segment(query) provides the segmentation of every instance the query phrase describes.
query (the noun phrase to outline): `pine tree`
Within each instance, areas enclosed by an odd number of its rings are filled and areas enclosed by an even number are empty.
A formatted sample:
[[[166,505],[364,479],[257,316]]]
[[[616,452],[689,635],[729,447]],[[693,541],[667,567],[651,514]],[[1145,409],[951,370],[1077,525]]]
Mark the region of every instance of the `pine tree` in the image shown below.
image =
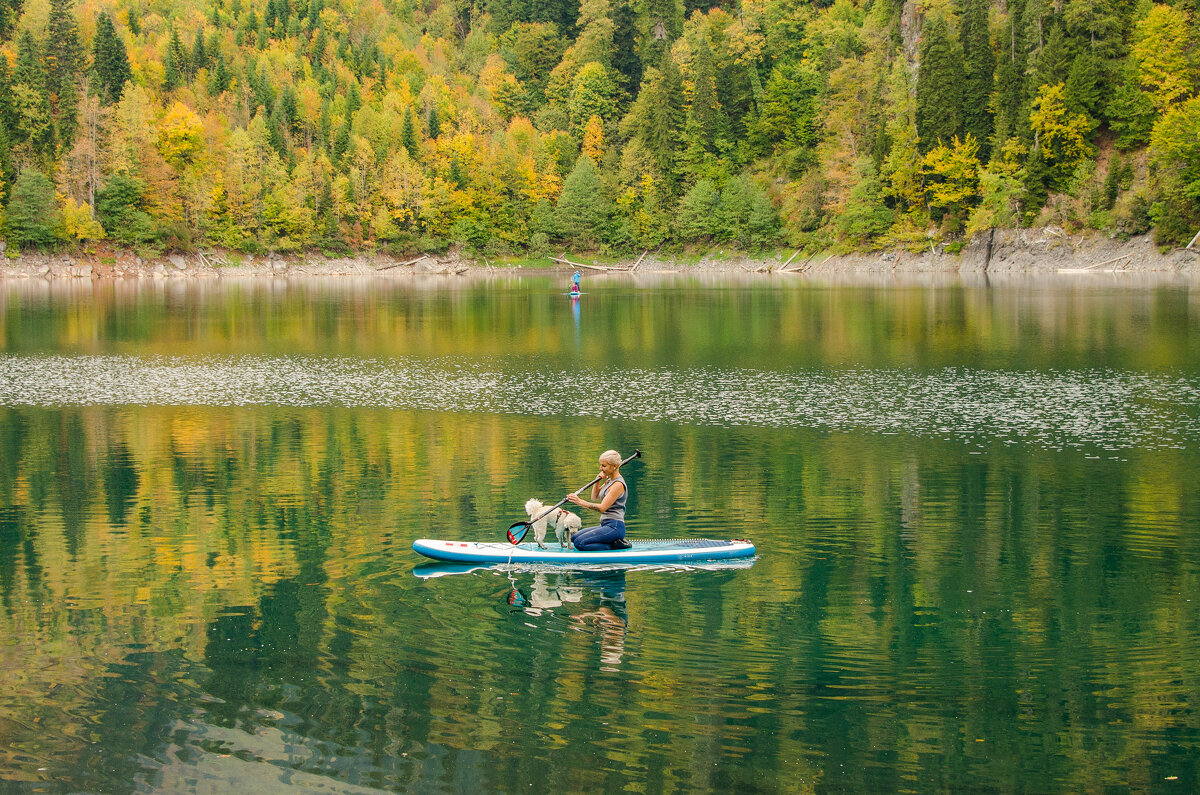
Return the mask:
[[[1006,141],[1012,139],[1025,140],[1028,134],[1027,111],[1024,87],[1024,74],[1026,62],[1026,54],[1023,36],[1024,26],[1022,20],[1023,0],[1011,0],[1008,4],[1008,17],[996,67],[995,95],[993,99],[994,117],[993,153],[998,152]]]
[[[964,134],[973,136],[980,144],[980,159],[986,162],[988,154],[988,145],[992,132],[992,116],[990,105],[993,84],[994,58],[989,39],[987,0],[964,0],[960,34],[964,56],[962,118],[961,129]]]
[[[191,56],[189,60],[189,79],[194,78],[196,73],[203,69],[208,67],[209,60],[203,36],[203,29],[197,28],[195,35]]]
[[[567,241],[584,248],[592,248],[607,237],[609,222],[609,208],[595,164],[588,156],[581,155],[576,162],[575,166],[565,180],[556,206],[556,219],[559,230]]]
[[[76,129],[78,98],[78,81],[83,69],[84,56],[73,11],[73,0],[51,0],[47,42],[44,54],[48,89],[51,95],[55,123],[60,144],[65,149],[70,147]]]
[[[0,129],[7,130],[15,130],[17,125],[17,116],[13,101],[13,80],[8,68],[7,58],[0,58]]]
[[[418,142],[415,131],[415,126],[412,112],[410,107],[406,111],[401,130],[400,140],[401,144],[407,151],[410,157],[414,159],[418,158],[419,149]]]
[[[0,41],[6,40],[10,33],[14,31],[21,14],[22,0],[0,0]]]
[[[50,94],[47,85],[47,78],[39,47],[31,32],[25,29],[18,41],[16,62],[12,80],[13,86],[13,104],[17,123],[10,129],[13,134],[11,142],[14,148],[26,143],[37,158],[51,164],[56,145],[55,129],[52,120],[52,107]]]
[[[428,117],[428,131],[430,139],[436,140],[439,136],[441,131],[440,120],[436,104],[431,104]]]
[[[24,169],[16,180],[5,219],[5,235],[8,242],[17,247],[26,245],[47,246],[55,242],[60,221],[60,215],[55,198],[54,186],[48,177],[35,169]]]
[[[948,144],[959,131],[963,79],[961,50],[950,36],[948,25],[940,16],[933,16],[925,21],[919,55],[919,69],[916,92],[916,116],[920,150],[923,153],[930,151],[940,142]]]
[[[102,88],[104,101],[111,103],[118,102],[123,93],[126,82],[133,78],[125,46],[116,32],[111,17],[107,14],[101,14],[97,21],[97,28],[93,46],[93,70]]]
[[[164,92],[170,92],[184,83],[188,67],[187,58],[177,31],[172,28],[164,65],[164,81],[163,88]]]
[[[716,153],[728,134],[729,121],[717,98],[712,49],[703,36],[695,49],[693,82],[694,87],[688,122],[690,143],[705,152]]]

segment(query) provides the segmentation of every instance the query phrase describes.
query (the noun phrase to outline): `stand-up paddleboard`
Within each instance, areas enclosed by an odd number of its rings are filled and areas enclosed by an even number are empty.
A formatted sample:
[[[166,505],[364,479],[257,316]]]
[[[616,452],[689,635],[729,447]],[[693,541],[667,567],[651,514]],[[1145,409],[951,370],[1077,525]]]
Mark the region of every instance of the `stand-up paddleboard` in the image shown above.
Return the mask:
[[[624,550],[581,552],[573,548],[563,549],[555,543],[542,550],[533,542],[514,544],[499,542],[480,542],[421,539],[414,542],[413,550],[435,560],[466,563],[505,563],[509,562],[565,564],[614,563],[664,563],[715,560],[750,557],[755,555],[755,546],[749,540],[666,539],[630,540],[631,548]]]
[[[583,292],[569,292],[565,294],[569,297],[576,298],[584,294]]]

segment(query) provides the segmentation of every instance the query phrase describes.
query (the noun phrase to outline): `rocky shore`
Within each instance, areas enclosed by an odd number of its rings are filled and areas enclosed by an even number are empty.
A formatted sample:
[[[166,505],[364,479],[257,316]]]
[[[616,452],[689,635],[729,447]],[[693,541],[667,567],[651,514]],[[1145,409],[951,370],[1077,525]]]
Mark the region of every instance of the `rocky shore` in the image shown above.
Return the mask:
[[[778,274],[783,273],[819,276],[902,274],[1055,274],[1085,273],[1176,274],[1191,278],[1200,277],[1200,246],[1163,252],[1146,236],[1120,241],[1093,234],[1071,234],[1054,227],[1038,229],[1002,230],[977,238],[956,253],[938,245],[917,253],[901,250],[848,254],[783,252],[771,257],[750,257],[719,252],[698,258],[649,254],[630,262],[601,264],[582,256],[570,256],[568,260],[591,272]],[[450,254],[401,259],[384,255],[326,257],[319,254],[251,256],[235,252],[209,251],[144,258],[131,251],[98,248],[88,253],[22,253],[15,257],[6,254],[0,242],[0,279],[158,279],[203,278],[224,279],[311,276],[343,276],[396,278],[438,275],[453,276],[567,270],[571,265],[532,267],[490,262],[486,259]]]

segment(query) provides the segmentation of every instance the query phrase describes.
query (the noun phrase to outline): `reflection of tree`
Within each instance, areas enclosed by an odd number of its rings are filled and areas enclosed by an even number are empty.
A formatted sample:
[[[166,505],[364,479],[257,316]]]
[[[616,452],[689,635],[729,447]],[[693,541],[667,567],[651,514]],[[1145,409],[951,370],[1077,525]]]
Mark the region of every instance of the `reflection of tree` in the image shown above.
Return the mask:
[[[1200,676],[1197,660],[1200,540],[1187,530],[1200,518],[1196,461],[1189,451],[1133,452],[1128,463],[1013,448],[970,457],[957,443],[788,431],[626,424],[611,431],[537,419],[361,410],[217,409],[189,408],[6,410],[0,417],[0,586],[3,590],[0,708],[20,728],[4,729],[10,749],[32,748],[64,768],[86,757],[77,722],[94,718],[117,753],[154,755],[174,714],[199,709],[208,727],[251,732],[282,723],[315,770],[358,781],[346,757],[393,790],[474,770],[491,789],[516,790],[531,777],[577,770],[578,785],[603,785],[610,771],[588,768],[581,747],[652,770],[663,790],[724,784],[792,790],[845,764],[836,785],[865,791],[902,788],[914,778],[946,789],[967,778],[1000,788],[1076,778],[1102,788],[1162,751],[1152,738],[1190,732],[1185,704]],[[633,535],[678,532],[751,536],[764,552],[749,577],[727,571],[670,577],[624,573],[558,574],[542,579],[558,601],[532,628],[505,619],[508,588],[483,578],[445,598],[410,576],[413,537],[472,537],[508,526],[525,498],[590,473],[594,448],[609,440],[671,452],[634,471]],[[601,709],[640,726],[635,738],[596,735]],[[1129,730],[1100,750],[1093,742],[1097,728],[1117,719]],[[503,483],[480,473],[509,472],[514,448],[530,463]],[[123,727],[134,727],[128,743],[112,738]],[[1048,736],[1070,751],[1044,750]],[[102,770],[87,781],[103,790]],[[137,684],[112,682],[116,670]],[[0,750],[0,769],[16,764]]]

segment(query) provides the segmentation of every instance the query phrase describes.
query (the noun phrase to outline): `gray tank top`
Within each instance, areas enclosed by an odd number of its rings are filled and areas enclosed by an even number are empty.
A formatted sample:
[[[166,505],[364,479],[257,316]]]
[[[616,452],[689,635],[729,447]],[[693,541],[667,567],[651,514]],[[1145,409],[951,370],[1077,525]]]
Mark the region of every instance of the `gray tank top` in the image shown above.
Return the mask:
[[[601,521],[608,519],[614,519],[624,522],[626,502],[628,495],[628,487],[623,477],[618,474],[617,478],[604,485],[598,495],[602,503],[608,490],[615,482],[619,482],[625,487],[622,493],[610,507],[610,508],[601,515]]]

